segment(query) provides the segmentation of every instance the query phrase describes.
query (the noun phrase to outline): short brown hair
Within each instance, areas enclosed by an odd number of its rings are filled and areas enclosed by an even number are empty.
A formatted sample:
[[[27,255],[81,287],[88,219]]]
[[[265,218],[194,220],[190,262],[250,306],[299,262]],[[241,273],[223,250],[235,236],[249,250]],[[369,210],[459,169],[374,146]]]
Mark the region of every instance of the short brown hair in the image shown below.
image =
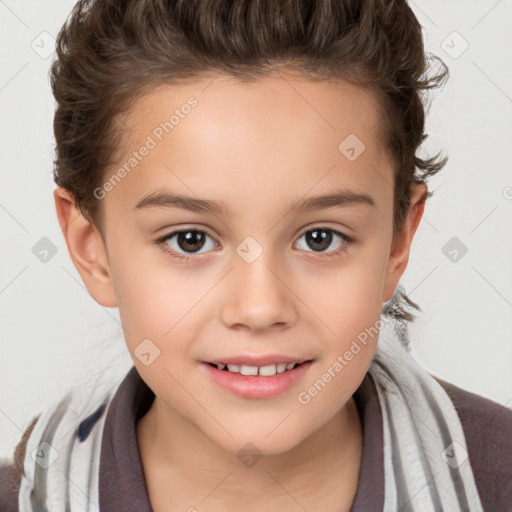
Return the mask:
[[[448,68],[438,57],[425,54],[420,24],[405,0],[172,0],[79,0],[57,36],[56,55],[50,71],[51,86],[57,105],[54,120],[56,147],[54,182],[69,191],[83,215],[99,227],[101,222],[100,202],[93,191],[102,184],[106,167],[113,164],[122,139],[118,119],[129,111],[135,100],[158,85],[191,82],[207,75],[221,73],[246,81],[265,77],[279,69],[293,71],[310,80],[340,79],[371,91],[379,99],[386,128],[382,136],[395,168],[393,233],[400,229],[408,211],[413,183],[422,183],[444,167],[448,157],[439,160],[439,154],[427,159],[416,157],[417,149],[426,138],[424,92],[443,84],[448,75]],[[393,307],[391,314],[399,319],[412,320],[413,316],[401,307]],[[429,58],[437,61],[441,68],[434,76],[427,76]],[[410,306],[418,308],[399,287],[398,293]]]

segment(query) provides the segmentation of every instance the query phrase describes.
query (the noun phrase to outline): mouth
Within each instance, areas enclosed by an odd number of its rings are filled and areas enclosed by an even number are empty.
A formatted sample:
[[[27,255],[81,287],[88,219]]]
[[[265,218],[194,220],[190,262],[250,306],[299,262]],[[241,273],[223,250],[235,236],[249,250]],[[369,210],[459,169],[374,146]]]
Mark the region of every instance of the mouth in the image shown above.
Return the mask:
[[[288,372],[312,360],[307,360],[299,362],[291,362],[287,363],[285,362],[260,366],[244,365],[229,363],[217,363],[205,362],[212,367],[225,372],[236,373],[246,376],[262,376],[269,377]]]
[[[214,362],[202,362],[199,366],[210,381],[226,391],[244,398],[259,399],[271,398],[282,395],[291,390],[301,381],[305,378],[314,360],[313,359],[266,364],[264,366],[255,366],[242,364]]]

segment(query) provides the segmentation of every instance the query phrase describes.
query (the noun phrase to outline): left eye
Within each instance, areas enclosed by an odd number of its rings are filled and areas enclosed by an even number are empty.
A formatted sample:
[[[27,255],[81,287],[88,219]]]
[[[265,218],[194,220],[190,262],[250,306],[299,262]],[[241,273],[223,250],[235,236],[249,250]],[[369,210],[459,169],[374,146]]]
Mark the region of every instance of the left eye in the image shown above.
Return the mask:
[[[338,231],[328,228],[317,227],[319,228],[311,229],[303,233],[299,239],[300,240],[304,237],[308,246],[314,249],[314,252],[323,252],[336,253],[345,248],[345,247],[351,240],[348,236]],[[325,251],[332,243],[335,238],[341,240],[337,248],[331,251]]]

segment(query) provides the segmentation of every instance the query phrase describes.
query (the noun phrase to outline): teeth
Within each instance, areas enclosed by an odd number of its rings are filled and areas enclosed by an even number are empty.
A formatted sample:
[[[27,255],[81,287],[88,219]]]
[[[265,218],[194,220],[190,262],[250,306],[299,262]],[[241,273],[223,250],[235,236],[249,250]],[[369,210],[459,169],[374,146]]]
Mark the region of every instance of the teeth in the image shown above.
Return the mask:
[[[219,370],[223,370],[227,367],[227,371],[234,373],[239,373],[243,375],[250,376],[254,376],[258,375],[263,376],[271,376],[293,369],[296,365],[296,363],[291,363],[287,364],[285,363],[271,364],[266,366],[260,367],[244,365],[229,364],[227,365],[220,363],[215,365]]]
[[[277,365],[277,373],[284,373],[282,372],[286,371],[286,363],[280,363],[278,364]]]
[[[258,373],[258,367],[257,367],[242,365],[240,368],[240,373],[243,375],[257,375]]]
[[[259,375],[264,376],[271,376],[275,375],[277,371],[275,363],[270,365],[264,366],[259,368]]]

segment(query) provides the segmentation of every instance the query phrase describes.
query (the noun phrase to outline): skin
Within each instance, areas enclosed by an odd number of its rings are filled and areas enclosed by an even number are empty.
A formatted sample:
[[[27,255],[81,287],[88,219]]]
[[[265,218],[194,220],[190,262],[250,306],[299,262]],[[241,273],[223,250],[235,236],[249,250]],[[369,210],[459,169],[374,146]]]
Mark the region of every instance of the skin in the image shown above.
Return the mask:
[[[306,405],[297,400],[347,350],[360,333],[378,323],[383,303],[391,298],[406,267],[413,237],[423,213],[427,190],[424,185],[415,185],[408,215],[401,231],[393,238],[393,167],[381,141],[380,109],[372,94],[342,82],[316,82],[279,75],[244,84],[224,76],[187,85],[159,87],[141,98],[123,121],[133,131],[123,143],[124,156],[104,174],[108,178],[172,111],[194,96],[199,104],[100,201],[103,215],[101,229],[85,220],[66,191],[59,188],[54,193],[59,221],[72,259],[92,297],[105,307],[118,307],[127,345],[137,370],[156,396],[153,406],[137,425],[137,437],[153,510],[195,510],[285,510],[332,511],[349,510],[357,490],[362,448],[362,427],[352,396],[365,376],[376,349],[377,337],[369,337],[366,346]],[[288,392],[271,399],[240,398],[212,383],[198,362],[228,355],[280,353],[314,360],[306,376]],[[232,216],[161,207],[136,210],[135,203],[156,189],[224,202],[233,212]],[[300,198],[329,193],[339,188],[371,195],[375,205],[351,204],[312,211],[289,211],[288,206]],[[206,231],[205,245],[196,249],[169,239],[166,247],[190,258],[181,262],[154,243],[156,239],[183,227]],[[305,234],[314,227],[335,230],[353,238],[351,244],[335,236],[325,250],[311,244]],[[356,134],[367,148],[351,162],[337,148],[348,134]],[[248,235],[254,238],[264,252],[248,264],[235,250]],[[160,349],[160,355],[146,367],[133,352],[145,338]],[[248,441],[254,444],[263,456],[251,468],[242,464],[236,454]]]

